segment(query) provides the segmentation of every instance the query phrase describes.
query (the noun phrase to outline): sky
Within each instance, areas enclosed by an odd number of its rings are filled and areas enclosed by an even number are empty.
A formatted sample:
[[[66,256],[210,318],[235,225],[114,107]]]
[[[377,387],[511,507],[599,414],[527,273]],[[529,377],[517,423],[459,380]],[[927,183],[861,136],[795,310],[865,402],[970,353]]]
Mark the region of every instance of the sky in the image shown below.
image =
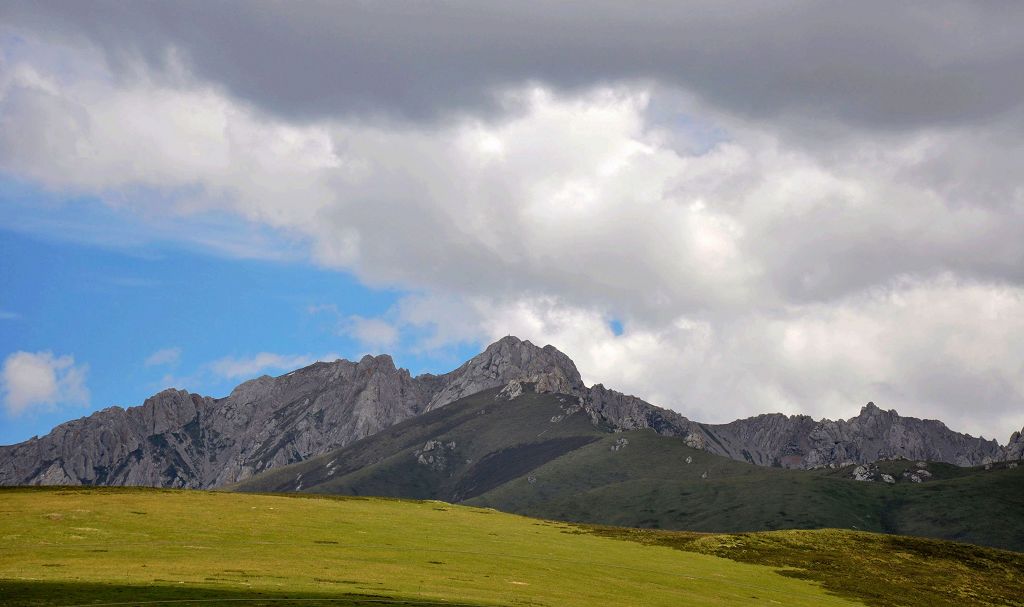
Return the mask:
[[[174,2],[12,2],[0,8],[0,444],[15,443],[108,405],[134,405],[167,386],[221,397],[242,380],[319,361],[387,352],[414,373],[447,371],[504,334],[556,346],[574,359],[585,380],[632,394],[700,421],[719,422],[770,412],[848,419],[867,402],[1002,442],[1024,425],[1024,139],[1024,4],[1017,2],[604,2]]]

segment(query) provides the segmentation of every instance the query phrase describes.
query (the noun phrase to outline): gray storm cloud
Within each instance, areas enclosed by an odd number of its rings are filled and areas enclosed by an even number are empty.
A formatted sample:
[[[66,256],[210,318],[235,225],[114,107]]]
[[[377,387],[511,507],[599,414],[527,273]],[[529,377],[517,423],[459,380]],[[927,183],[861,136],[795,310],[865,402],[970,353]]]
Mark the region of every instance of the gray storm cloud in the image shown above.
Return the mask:
[[[953,1],[820,3],[789,0],[771,3],[718,0],[692,2],[629,2],[589,0],[560,2],[195,2],[7,2],[2,10],[5,21],[38,29],[69,43],[85,41],[100,46],[113,64],[129,70],[138,59],[159,70],[183,60],[198,76],[226,87],[236,96],[284,116],[306,118],[333,116],[343,113],[388,114],[415,119],[468,111],[495,110],[493,91],[532,80],[566,90],[611,81],[653,80],[687,88],[715,106],[758,119],[785,116],[839,121],[883,129],[970,123],[1018,108],[1024,89],[1018,68],[1024,61],[1024,42],[1019,34],[1024,8],[1019,2],[962,3]]]

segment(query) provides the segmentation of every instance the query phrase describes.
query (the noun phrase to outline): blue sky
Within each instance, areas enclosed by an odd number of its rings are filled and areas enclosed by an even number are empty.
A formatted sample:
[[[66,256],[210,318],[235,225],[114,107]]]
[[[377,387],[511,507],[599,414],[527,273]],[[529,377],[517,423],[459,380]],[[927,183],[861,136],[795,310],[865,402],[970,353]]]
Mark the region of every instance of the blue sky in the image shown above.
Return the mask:
[[[9,180],[0,184],[0,260],[0,361],[16,351],[45,352],[73,356],[75,365],[87,365],[88,403],[69,405],[65,403],[34,407],[19,414],[1,413],[0,444],[9,444],[46,433],[56,424],[111,405],[132,406],[165,387],[178,387],[206,395],[223,396],[247,376],[227,377],[211,368],[211,363],[227,358],[244,361],[264,352],[290,357],[321,357],[332,353],[353,360],[373,351],[338,327],[341,319],[351,316],[371,317],[385,312],[399,299],[400,291],[369,289],[347,274],[296,261],[240,259],[157,240],[132,217],[114,213],[94,199],[63,200]],[[441,351],[413,352],[395,343],[396,363],[416,373],[449,371],[477,349],[471,344],[454,345]],[[146,361],[155,353],[165,349],[164,362]],[[269,367],[265,372],[278,375],[290,369]],[[136,235],[126,243],[123,235]]]

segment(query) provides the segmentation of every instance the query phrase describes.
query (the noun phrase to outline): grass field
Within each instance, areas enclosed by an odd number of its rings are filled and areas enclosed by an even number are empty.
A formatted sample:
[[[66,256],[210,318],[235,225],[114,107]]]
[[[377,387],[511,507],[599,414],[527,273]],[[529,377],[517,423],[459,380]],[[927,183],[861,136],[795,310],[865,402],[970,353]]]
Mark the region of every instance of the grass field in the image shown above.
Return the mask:
[[[964,565],[970,584],[955,576],[942,592],[920,593],[921,602],[886,602],[888,597],[912,597],[916,584],[941,578],[960,555],[956,544],[933,542],[954,556],[925,555],[912,546],[895,552],[879,543],[863,555],[868,569],[843,571],[843,545],[850,538],[834,532],[809,532],[803,539],[767,534],[740,536],[685,534],[574,526],[442,503],[363,498],[299,497],[142,489],[18,489],[0,489],[0,605],[144,604],[159,601],[203,604],[330,605],[825,605],[966,604],[1016,604],[1005,598],[1024,596],[1024,556],[1013,553],[970,547],[975,560]],[[876,575],[898,561],[900,568],[875,584],[844,584],[840,578]]]
[[[203,598],[304,599],[335,597],[348,605],[375,600],[398,605],[429,601],[471,605],[741,605],[775,601],[791,605],[846,605],[852,602],[829,595],[817,585],[780,575],[767,567],[737,563],[717,557],[574,533],[570,526],[435,502],[409,502],[375,499],[303,498],[161,490],[21,490],[0,491],[2,553],[0,557],[0,601],[4,604],[66,605]]]

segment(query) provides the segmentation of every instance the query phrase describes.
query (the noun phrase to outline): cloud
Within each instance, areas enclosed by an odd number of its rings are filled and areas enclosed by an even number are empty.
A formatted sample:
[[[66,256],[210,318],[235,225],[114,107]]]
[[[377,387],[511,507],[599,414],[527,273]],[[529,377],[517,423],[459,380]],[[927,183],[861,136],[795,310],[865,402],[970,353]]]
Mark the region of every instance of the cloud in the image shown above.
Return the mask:
[[[378,349],[392,348],[397,344],[399,335],[398,329],[390,323],[380,318],[366,318],[359,316],[352,316],[343,323],[343,331],[356,339],[366,347]]]
[[[76,365],[73,357],[69,355],[56,357],[50,352],[38,352],[34,353],[19,351],[7,356],[3,364],[0,386],[8,414],[14,417],[34,408],[47,408],[59,405],[86,405],[89,400],[89,392],[85,384],[88,365]]]
[[[318,357],[310,355],[285,355],[267,352],[262,352],[250,357],[225,357],[212,362],[207,366],[214,374],[227,379],[250,379],[268,371],[288,371],[307,366],[318,361],[332,361],[340,358],[334,354],[328,354]]]
[[[173,365],[179,363],[181,356],[183,350],[179,347],[171,347],[158,350],[154,352],[144,360],[144,365],[148,367],[155,366]]]
[[[668,323],[627,322],[618,336],[609,315],[599,308],[580,308],[549,297],[509,300],[412,297],[401,304],[403,322],[430,329],[425,340],[433,346],[477,340],[482,344],[509,334],[559,347],[576,362],[586,383],[601,383],[676,410],[696,420],[717,423],[767,412],[801,413],[834,419],[852,417],[868,401],[917,417],[940,418],[952,428],[1005,441],[1011,431],[1024,425],[1024,412],[1006,404],[1024,402],[1024,288],[960,281],[948,275],[930,280],[905,279],[827,304],[800,304],[773,311],[759,310],[728,318],[681,316]]]
[[[21,315],[17,313],[5,310],[0,309],[0,320],[17,320],[21,318]]]
[[[120,215],[256,227],[303,245],[313,263],[354,273],[368,285],[402,289],[411,294],[382,316],[342,318],[342,329],[376,348],[409,340],[425,351],[513,334],[562,347],[579,362],[586,376],[712,422],[771,409],[846,417],[868,400],[993,436],[1024,425],[1016,320],[1024,277],[1024,199],[1016,166],[1024,155],[1021,7],[937,3],[926,10],[885,5],[886,25],[870,2],[838,7],[796,2],[762,8],[719,2],[683,8],[587,4],[588,28],[572,27],[579,7],[537,10],[528,4],[463,13],[458,36],[446,36],[448,4],[435,13],[347,6],[349,19],[328,19],[309,6],[276,16],[243,7],[210,7],[200,20],[181,19],[187,11],[151,5],[76,13],[75,4],[9,5],[22,44],[10,46],[0,78],[0,170],[67,195],[90,193]],[[307,364],[313,357],[266,354],[217,362],[221,376],[240,377]],[[242,230],[239,250],[276,249],[282,241],[247,241]]]
[[[120,86],[56,82],[27,68],[16,70],[0,103],[11,129],[0,130],[0,167],[54,187],[101,194],[121,212],[172,217],[232,216],[237,224],[260,224],[307,242],[317,263],[354,272],[369,284],[494,295],[528,289],[589,304],[598,301],[620,315],[672,318],[680,307],[730,307],[842,296],[904,274],[931,275],[947,271],[1012,281],[1022,280],[1024,204],[1006,160],[1024,153],[1020,140],[998,136],[1002,123],[986,129],[931,131],[889,139],[853,135],[825,155],[778,132],[722,114],[689,98],[652,99],[654,88],[600,88],[567,98],[537,87],[507,91],[503,99],[520,112],[491,119],[468,117],[428,130],[398,124],[332,121],[295,126],[265,117],[212,89],[141,82]],[[722,130],[714,142],[668,129],[658,115],[669,102],[691,109]],[[125,196],[140,187],[164,191],[158,198]],[[950,172],[968,161],[989,170]]]
[[[307,306],[307,313],[311,315],[324,314],[333,319],[330,330],[340,335],[354,338],[364,347],[379,350],[394,348],[399,345],[399,328],[393,323],[383,318],[369,318],[359,315],[344,315],[335,304],[319,304]]]

